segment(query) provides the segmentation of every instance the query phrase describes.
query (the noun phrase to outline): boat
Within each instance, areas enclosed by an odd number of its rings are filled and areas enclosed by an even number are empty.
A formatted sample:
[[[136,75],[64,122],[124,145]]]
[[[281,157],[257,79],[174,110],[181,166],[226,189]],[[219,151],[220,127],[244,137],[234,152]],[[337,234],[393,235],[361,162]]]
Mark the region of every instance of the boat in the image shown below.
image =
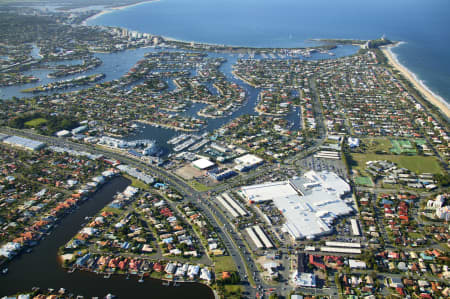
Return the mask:
[[[191,151],[195,151],[199,149],[205,145],[211,140],[207,139],[202,139],[201,141],[193,145],[190,149]]]
[[[183,150],[189,147],[195,143],[198,140],[194,138],[190,138],[190,139],[186,141],[181,144],[177,145],[174,149],[175,152],[178,152]]]
[[[183,134],[176,136],[168,141],[166,142],[169,144],[175,145],[183,141],[189,137],[190,136],[186,134]]]
[[[159,151],[158,145],[157,147],[155,140],[154,142],[153,140],[148,143],[142,152],[143,155],[145,156],[149,156],[157,154]]]

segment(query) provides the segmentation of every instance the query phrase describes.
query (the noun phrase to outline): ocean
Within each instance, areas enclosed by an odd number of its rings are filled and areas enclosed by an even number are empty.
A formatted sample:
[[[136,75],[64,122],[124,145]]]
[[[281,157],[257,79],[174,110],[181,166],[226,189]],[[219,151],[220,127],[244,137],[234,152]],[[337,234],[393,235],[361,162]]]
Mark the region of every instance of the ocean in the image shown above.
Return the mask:
[[[392,40],[405,42],[392,50],[400,62],[412,72],[437,95],[450,102],[450,20],[448,13],[450,9],[450,0],[433,0],[429,1],[417,0],[378,0],[374,1],[346,0],[316,0],[312,1],[298,0],[226,0],[163,0],[149,2],[121,9],[90,19],[87,23],[93,25],[117,26],[181,40],[230,45],[258,47],[301,47],[314,45],[311,39],[321,38],[374,39],[384,36]]]

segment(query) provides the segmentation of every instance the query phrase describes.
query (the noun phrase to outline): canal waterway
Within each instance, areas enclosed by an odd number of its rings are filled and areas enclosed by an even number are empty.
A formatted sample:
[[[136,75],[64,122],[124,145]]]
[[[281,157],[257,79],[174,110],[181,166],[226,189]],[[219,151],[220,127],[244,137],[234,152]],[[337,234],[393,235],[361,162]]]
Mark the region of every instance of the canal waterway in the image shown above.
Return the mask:
[[[142,283],[138,282],[138,277],[134,276],[127,280],[124,276],[114,275],[107,279],[93,273],[78,271],[70,274],[62,268],[57,259],[57,251],[59,247],[67,243],[81,228],[86,221],[84,217],[91,217],[112,200],[114,194],[124,190],[131,182],[123,177],[116,177],[106,184],[87,201],[72,213],[63,219],[57,227],[29,253],[25,253],[17,257],[8,264],[9,271],[7,275],[0,275],[0,296],[12,295],[22,291],[29,291],[34,287],[45,289],[51,288],[57,290],[64,287],[70,293],[88,298],[95,296],[102,298],[109,293],[113,294],[121,298],[176,298],[209,299],[214,297],[210,287],[197,283],[187,283],[174,287],[167,287],[162,285],[162,281],[148,278]]]
[[[232,66],[236,63],[239,58],[247,59],[251,57],[247,54],[243,55],[235,54],[209,52],[208,57],[222,57],[227,60],[220,66],[220,70],[230,82],[236,83],[244,89],[247,95],[247,99],[242,106],[237,109],[227,116],[219,118],[207,118],[196,115],[198,111],[205,107],[205,104],[199,103],[195,103],[182,115],[199,118],[207,122],[206,126],[196,134],[201,134],[205,132],[212,132],[234,119],[245,114],[255,115],[257,114],[254,109],[257,103],[257,100],[260,89],[255,88],[236,78],[232,74]],[[173,137],[182,133],[173,130],[149,125],[141,125],[141,129],[132,135],[128,136],[127,140],[154,139],[160,147],[164,149],[166,153],[173,148],[165,143]],[[341,45],[330,51],[335,55],[331,55],[317,52],[311,54],[311,57],[304,57],[300,56],[295,58],[291,57],[279,58],[277,59],[291,59],[314,60],[334,59],[355,54],[360,47],[348,45]],[[293,124],[294,131],[300,129],[301,125],[301,121],[298,107],[294,107],[286,118]],[[254,55],[254,59],[264,59],[259,55]],[[211,91],[215,94],[215,87],[210,87]]]
[[[103,82],[118,79],[124,75],[134,66],[136,62],[144,58],[144,54],[149,52],[166,51],[183,51],[178,49],[166,48],[158,48],[149,47],[145,48],[132,49],[114,53],[97,53],[93,56],[100,58],[103,63],[98,67],[87,71],[81,74],[77,74],[61,78],[49,78],[46,76],[54,70],[44,69],[35,69],[25,72],[26,75],[32,75],[40,79],[40,81],[28,84],[0,88],[0,98],[7,99],[14,97],[31,97],[79,90],[87,87],[85,86],[70,89],[50,91],[46,93],[30,94],[22,93],[21,90],[61,80],[71,79],[81,75],[89,75],[103,73],[107,76],[99,82]],[[182,115],[198,118],[206,121],[206,125],[201,131],[196,133],[212,132],[233,119],[242,115],[247,114],[256,115],[254,109],[257,103],[257,100],[260,89],[255,88],[236,78],[232,74],[232,66],[236,63],[239,58],[246,59],[252,58],[257,59],[268,59],[258,54],[240,54],[208,52],[208,56],[214,58],[222,57],[227,60],[221,65],[220,70],[226,77],[230,81],[240,85],[245,91],[247,95],[247,99],[244,104],[229,115],[219,118],[205,118],[197,115],[198,111],[205,107],[205,104],[199,103],[193,103]],[[133,134],[124,138],[128,140],[151,139],[156,141],[158,146],[163,149],[165,153],[169,153],[173,146],[167,145],[167,141],[180,133],[174,130],[150,125],[139,124],[140,128]],[[315,60],[334,59],[355,54],[360,47],[348,45],[341,45],[330,51],[333,55],[317,52],[311,53],[311,57],[306,57],[299,55],[294,57],[284,56],[277,56],[277,59],[290,59]],[[286,118],[293,124],[293,129],[299,129],[301,121],[298,108],[294,108]],[[168,88],[165,92],[176,89],[172,79],[167,79]],[[39,48],[34,45],[32,50],[34,58],[38,59],[39,55]],[[62,61],[61,64],[70,64],[81,63],[80,59],[71,61]],[[211,85],[206,84],[212,93],[216,95],[218,91]],[[191,76],[195,75],[195,70],[191,70]],[[130,89],[133,86],[127,86],[126,89]]]
[[[400,62],[413,72],[428,87],[449,102],[450,98],[450,56],[448,52],[450,41],[449,35],[450,21],[448,14],[450,10],[450,1],[446,0],[425,1],[421,0],[384,0],[370,1],[348,0],[319,0],[315,1],[297,0],[249,0],[245,1],[235,0],[224,1],[220,0],[161,0],[149,2],[100,15],[96,18],[89,19],[88,24],[93,25],[116,26],[173,38],[180,40],[251,47],[295,47],[311,45],[310,39],[319,38],[376,39],[384,35],[391,40],[405,41],[403,45],[394,49]]]
[[[10,99],[13,97],[21,98],[22,97],[30,97],[79,90],[87,87],[85,86],[74,88],[61,90],[57,90],[45,93],[39,93],[35,94],[31,93],[22,93],[21,90],[22,90],[63,80],[69,80],[84,75],[90,75],[103,73],[107,76],[99,82],[111,81],[119,78],[127,73],[137,61],[143,58],[145,53],[150,52],[151,49],[147,48],[139,48],[113,53],[95,53],[94,56],[102,60],[103,63],[98,67],[89,70],[85,72],[59,78],[48,78],[47,74],[54,72],[54,70],[44,69],[33,69],[22,73],[25,75],[30,75],[39,78],[38,82],[21,85],[17,85],[5,87],[0,87],[0,99]],[[65,60],[58,63],[67,65],[81,63],[81,60]],[[40,59],[38,55],[39,51],[38,48],[33,47],[32,56],[37,59]],[[51,65],[55,64],[53,61]]]

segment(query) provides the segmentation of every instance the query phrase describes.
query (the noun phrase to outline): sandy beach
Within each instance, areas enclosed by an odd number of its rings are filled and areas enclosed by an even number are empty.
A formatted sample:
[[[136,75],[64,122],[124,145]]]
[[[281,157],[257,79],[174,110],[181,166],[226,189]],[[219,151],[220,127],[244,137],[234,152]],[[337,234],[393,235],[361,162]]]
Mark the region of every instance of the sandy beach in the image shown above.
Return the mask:
[[[382,51],[387,58],[390,64],[395,68],[400,71],[400,73],[414,85],[414,86],[428,102],[439,108],[444,115],[448,118],[450,118],[450,111],[449,104],[444,101],[444,99],[440,98],[431,91],[421,82],[417,78],[413,73],[400,63],[395,55],[391,49],[398,45],[392,45],[394,46],[381,47]]]
[[[141,5],[147,3],[159,1],[160,0],[149,0],[147,1],[143,1],[138,3],[127,5],[114,7],[106,8],[98,13],[88,18],[82,22],[82,25],[88,26],[87,22],[95,19],[101,16],[102,15],[113,12],[113,11],[120,10],[136,6]]]

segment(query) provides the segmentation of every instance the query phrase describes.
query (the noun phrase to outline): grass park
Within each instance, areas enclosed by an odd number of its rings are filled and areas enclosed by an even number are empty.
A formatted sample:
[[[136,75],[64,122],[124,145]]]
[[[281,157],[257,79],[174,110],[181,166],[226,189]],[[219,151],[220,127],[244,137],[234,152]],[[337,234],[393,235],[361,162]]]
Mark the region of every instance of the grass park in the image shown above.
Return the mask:
[[[404,155],[417,155],[418,151],[417,150],[416,145],[422,145],[427,143],[425,139],[413,139],[409,140],[407,139],[385,138],[364,138],[362,140],[363,148],[365,153],[391,154]]]
[[[44,118],[37,118],[30,120],[24,123],[25,127],[32,128],[37,128],[47,123],[47,120]]]
[[[188,181],[188,184],[197,191],[200,192],[204,192],[209,190],[213,188],[200,183],[194,179],[195,180]]]
[[[224,294],[226,297],[227,298],[232,298],[230,299],[237,298],[242,298],[241,295],[244,290],[244,286],[240,285],[225,285],[224,287],[225,291]]]
[[[151,187],[145,183],[129,175],[125,174],[123,176],[131,181],[131,186],[138,188],[142,190],[149,191],[151,190]]]
[[[219,257],[214,257],[212,258],[214,262],[215,266],[215,273],[230,272],[238,271],[232,257],[230,256],[217,256]]]
[[[435,157],[427,156],[415,156],[393,155],[365,154],[353,153],[351,155],[352,161],[349,161],[352,169],[358,171],[361,176],[365,173],[366,163],[367,161],[385,160],[390,161],[396,163],[397,167],[401,168],[405,168],[417,174],[423,173],[442,174],[443,172],[441,167],[438,161]]]

